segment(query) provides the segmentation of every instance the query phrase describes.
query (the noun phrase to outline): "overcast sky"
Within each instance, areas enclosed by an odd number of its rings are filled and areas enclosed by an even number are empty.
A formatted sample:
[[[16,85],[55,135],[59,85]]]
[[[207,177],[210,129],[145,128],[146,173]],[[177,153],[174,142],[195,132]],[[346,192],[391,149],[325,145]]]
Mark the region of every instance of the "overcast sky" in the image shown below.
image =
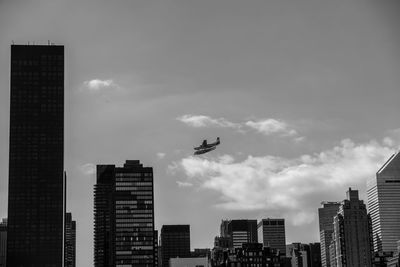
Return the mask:
[[[65,167],[68,177],[68,207],[77,221],[77,266],[91,266],[93,261],[93,186],[95,182],[94,164],[114,164],[121,166],[126,159],[140,159],[144,165],[153,167],[155,179],[155,212],[156,228],[160,231],[162,224],[191,224],[191,248],[212,247],[214,236],[218,235],[221,219],[282,217],[286,219],[286,243],[319,241],[317,210],[323,200],[343,200],[348,186],[360,190],[361,197],[365,199],[366,179],[373,176],[380,166],[400,147],[399,113],[400,109],[399,1],[392,0],[160,0],[108,1],[96,0],[0,0],[0,217],[7,217],[10,44],[45,43],[65,44],[65,112]],[[219,135],[222,144],[213,152],[197,157],[192,156],[193,148],[205,138],[212,142]]]

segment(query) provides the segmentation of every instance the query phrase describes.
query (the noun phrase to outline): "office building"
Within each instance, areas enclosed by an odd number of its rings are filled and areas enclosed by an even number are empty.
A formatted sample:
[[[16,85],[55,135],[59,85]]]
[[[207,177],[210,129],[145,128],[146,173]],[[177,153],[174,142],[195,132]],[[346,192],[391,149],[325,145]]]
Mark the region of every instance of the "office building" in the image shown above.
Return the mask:
[[[1,223],[0,221],[0,267],[5,267],[6,265],[6,255],[7,249],[6,251],[7,245],[7,220],[5,219],[3,219]]]
[[[330,261],[334,261],[338,267],[346,266],[359,267],[368,267],[372,266],[372,236],[371,221],[366,209],[366,207],[362,200],[359,200],[358,191],[349,188],[346,199],[342,201],[337,214],[334,218],[334,230],[332,242],[335,246],[332,246],[334,255],[334,259]]]
[[[156,251],[155,247],[156,239],[154,228],[154,210],[153,201],[154,197],[153,182],[153,171],[151,167],[145,167],[137,160],[127,160],[123,167],[117,167],[114,165],[97,165],[97,182],[94,189],[94,219],[95,223],[94,232],[94,259],[95,267],[114,266],[156,266],[155,257]]]
[[[259,242],[263,244],[264,247],[270,247],[276,249],[280,251],[282,255],[286,255],[286,250],[285,227],[285,223],[284,219],[273,219],[267,218],[269,219],[262,219],[258,224],[258,234]]]
[[[154,236],[153,240],[154,244],[154,259],[155,265],[153,266],[158,266],[159,262],[159,252],[158,235],[158,231],[156,230],[154,230]]]
[[[309,246],[309,250],[307,254],[308,255],[309,263],[308,267],[321,267],[321,247],[320,243],[310,243]]]
[[[190,225],[163,225],[161,229],[161,233],[160,237],[161,243],[162,267],[168,267],[170,259],[178,257],[181,258],[191,258],[190,245]]]
[[[374,252],[397,252],[396,242],[400,239],[400,167],[400,154],[396,153],[390,157],[386,163],[378,170],[375,177],[373,177],[367,181],[367,186],[368,206],[372,221],[373,236],[374,242]]]
[[[8,227],[7,236],[7,267],[27,266],[34,267],[51,266],[58,267],[63,265],[64,198],[63,153],[64,143],[64,47],[52,45],[11,45],[11,67],[9,161]]]
[[[319,219],[320,240],[321,248],[321,261],[322,267],[330,267],[330,256],[329,247],[331,243],[333,231],[333,219],[336,215],[340,206],[340,202],[328,202],[326,201],[321,203],[322,207],[318,209]]]
[[[229,242],[230,248],[241,248],[244,243],[258,243],[257,232],[257,220],[239,219],[241,220],[229,220],[228,223],[222,221],[221,226],[221,230],[225,227],[228,229],[223,231],[225,232],[220,232],[229,238]]]
[[[294,267],[308,267],[311,263],[310,264],[309,254],[309,247],[307,244],[297,243],[293,243],[290,245],[288,245],[288,250],[287,254],[291,259],[291,266]]]
[[[76,221],[72,220],[72,214],[70,213],[66,213],[65,216],[65,242],[64,249],[65,253],[64,258],[64,267],[75,267],[76,265]]]

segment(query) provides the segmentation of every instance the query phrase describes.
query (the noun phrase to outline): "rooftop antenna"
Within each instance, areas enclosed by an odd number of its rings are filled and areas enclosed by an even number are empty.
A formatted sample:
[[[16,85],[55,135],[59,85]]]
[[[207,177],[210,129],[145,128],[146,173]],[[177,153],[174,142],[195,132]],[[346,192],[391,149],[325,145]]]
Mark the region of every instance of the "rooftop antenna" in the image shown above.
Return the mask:
[[[48,40],[48,45],[50,45],[50,40]]]

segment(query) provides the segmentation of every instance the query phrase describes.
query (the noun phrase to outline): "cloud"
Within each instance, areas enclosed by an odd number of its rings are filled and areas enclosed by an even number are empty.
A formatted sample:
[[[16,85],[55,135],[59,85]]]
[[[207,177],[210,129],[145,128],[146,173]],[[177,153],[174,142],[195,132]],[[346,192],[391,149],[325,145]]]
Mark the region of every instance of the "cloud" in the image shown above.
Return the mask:
[[[299,142],[304,141],[305,137],[299,135],[297,131],[290,125],[282,120],[272,119],[274,118],[263,119],[255,121],[250,120],[242,123],[238,123],[232,122],[224,118],[220,118],[216,119],[208,116],[202,115],[188,115],[188,114],[179,117],[176,119],[192,127],[198,128],[203,127],[215,127],[230,128],[235,129],[239,132],[244,133],[245,131],[245,127],[255,130],[260,133],[266,135],[276,135],[284,137],[292,137],[295,142]]]
[[[379,167],[386,161],[395,150],[394,146],[388,146],[386,142],[379,142],[373,141],[357,144],[346,138],[333,148],[312,155],[303,155],[293,159],[268,155],[259,157],[248,156],[244,161],[236,161],[232,155],[226,155],[218,158],[210,159],[189,156],[170,165],[169,171],[184,173],[188,183],[193,183],[201,188],[216,191],[222,196],[216,206],[223,209],[234,210],[256,210],[274,216],[284,216],[294,225],[307,224],[316,219],[316,211],[321,201],[328,200],[334,200],[339,201],[344,199],[346,189],[350,186],[365,187],[366,179],[374,176]]]
[[[192,127],[210,127],[212,126],[228,128],[237,128],[237,129],[241,127],[241,125],[236,123],[231,122],[223,118],[214,119],[208,116],[202,115],[184,115],[176,119]]]
[[[87,163],[80,166],[80,171],[84,173],[86,175],[94,175],[96,172],[96,165],[92,163]]]
[[[283,136],[294,136],[298,135],[297,131],[291,128],[287,123],[283,121],[270,118],[268,119],[261,120],[255,121],[248,121],[244,124],[256,130],[260,133],[265,134],[263,135],[279,134]]]
[[[187,182],[177,181],[178,186],[181,187],[191,187],[194,185],[191,183]]]
[[[158,151],[157,156],[160,160],[161,159],[165,158],[166,154],[167,153],[159,152]]]
[[[97,91],[101,90],[105,88],[110,88],[110,87],[114,88],[118,88],[119,87],[113,80],[109,79],[108,80],[92,79],[94,80],[86,81],[84,82],[84,86],[88,89],[92,91]]]

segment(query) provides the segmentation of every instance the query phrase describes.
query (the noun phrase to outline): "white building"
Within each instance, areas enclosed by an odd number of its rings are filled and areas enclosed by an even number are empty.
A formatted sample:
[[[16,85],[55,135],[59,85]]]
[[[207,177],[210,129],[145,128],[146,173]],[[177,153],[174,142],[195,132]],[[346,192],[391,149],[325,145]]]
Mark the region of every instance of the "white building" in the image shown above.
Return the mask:
[[[397,252],[397,246],[396,242],[400,239],[400,160],[400,154],[396,153],[380,168],[376,174],[376,176],[368,180],[367,184],[368,206],[372,221],[373,236],[374,242],[374,251],[391,252]]]

